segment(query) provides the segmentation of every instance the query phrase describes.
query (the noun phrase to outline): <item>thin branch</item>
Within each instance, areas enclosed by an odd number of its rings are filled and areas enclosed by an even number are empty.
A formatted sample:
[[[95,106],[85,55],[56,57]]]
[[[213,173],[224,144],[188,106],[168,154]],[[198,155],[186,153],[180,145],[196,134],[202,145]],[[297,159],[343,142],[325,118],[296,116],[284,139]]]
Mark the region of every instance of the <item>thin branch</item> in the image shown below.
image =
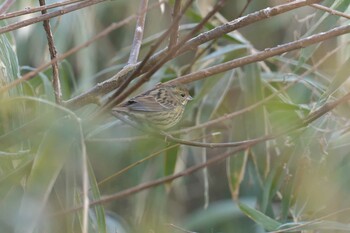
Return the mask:
[[[175,0],[174,7],[172,13],[172,21],[174,25],[174,26],[171,32],[168,47],[168,49],[170,49],[172,48],[177,44],[178,40],[179,21],[177,20],[176,19],[179,14],[179,13],[181,10],[181,0]]]
[[[312,4],[311,6],[317,9],[325,11],[333,15],[335,15],[349,19],[350,19],[350,15],[344,13],[327,7],[319,4]]]
[[[222,161],[228,157],[234,155],[240,151],[244,150],[253,146],[260,142],[256,142],[254,143],[250,143],[244,144],[234,149],[220,155],[216,156],[204,163],[199,164],[186,169],[182,171],[169,176],[164,177],[148,182],[143,183],[133,187],[111,195],[104,196],[97,200],[90,202],[90,207],[99,204],[107,203],[113,200],[117,200],[150,188],[166,183],[170,182],[178,178],[189,175],[195,172],[200,170],[205,167],[216,163]],[[83,206],[79,206],[56,214],[58,215],[65,214],[73,212],[80,210]]]
[[[114,178],[115,178],[128,171],[132,168],[152,158],[157,156],[163,152],[179,146],[181,144],[174,144],[172,145],[167,147],[163,149],[153,153],[125,167],[119,171],[105,178],[101,181],[97,183],[99,187],[100,186],[104,184]]]
[[[0,28],[0,34],[18,29],[26,26],[40,22],[46,20],[62,15],[69,13],[73,11],[79,10],[85,7],[87,7],[107,0],[91,0],[89,1],[84,1],[80,3],[75,4],[71,6],[63,7],[59,10],[29,19],[25,20],[5,26]]]
[[[213,143],[205,142],[190,141],[177,138],[165,132],[159,131],[161,132],[153,131],[146,129],[140,125],[128,119],[121,114],[113,111],[113,115],[117,117],[117,118],[125,123],[130,125],[135,128],[143,132],[145,132],[155,137],[163,140],[181,144],[184,145],[198,147],[210,148],[214,148],[223,147],[223,148],[230,147],[236,147],[244,144],[251,143],[265,139],[266,135],[260,138],[255,139],[236,142]]]
[[[0,20],[10,18],[16,17],[28,14],[30,14],[44,10],[50,9],[58,7],[76,3],[77,2],[84,1],[82,0],[69,0],[67,1],[66,1],[50,4],[43,6],[35,7],[31,8],[27,8],[23,10],[12,12],[7,13],[5,14],[1,14],[0,16]]]
[[[15,0],[6,0],[1,4],[0,9],[0,14],[2,14],[6,12],[7,12],[8,9],[14,4]]]
[[[132,73],[125,81],[128,83],[132,81],[132,79],[141,73],[141,71],[151,57],[154,53],[159,47],[165,39],[172,31],[174,27],[178,24],[180,20],[185,13],[186,11],[191,5],[194,0],[188,0],[183,9],[177,16],[174,20],[174,21],[170,26],[159,38],[155,44],[151,46],[151,48],[143,60]]]
[[[98,182],[99,187],[100,186],[114,178],[115,178],[126,172],[132,168],[140,164],[157,156],[161,154],[161,153],[176,147],[182,145],[178,143],[177,144],[173,144],[163,149],[153,153],[149,155],[144,158],[133,163],[124,168],[108,177],[103,179],[102,181]],[[197,139],[208,137],[206,136],[198,138]],[[147,136],[149,136],[148,134]],[[209,134],[208,136],[210,136]]]
[[[238,17],[241,17],[248,7],[252,0],[247,0],[247,1],[240,13]]]
[[[148,0],[141,0],[140,6],[138,14],[138,18],[136,24],[133,42],[132,45],[128,62],[128,65],[131,65],[137,63],[139,53],[142,41],[144,31],[144,27],[148,4]]]
[[[121,98],[117,99],[117,98],[124,90],[129,84],[141,71],[144,66],[156,50],[170,33],[172,29],[175,25],[173,23],[168,30],[164,32],[160,38],[157,41],[151,48],[146,56],[140,64],[135,69],[130,72],[127,69],[127,75],[119,79],[121,83],[118,88],[116,92],[110,97],[106,103],[100,110],[96,115],[97,116],[98,115],[110,107],[114,105],[119,102]],[[176,21],[179,21],[187,9],[191,4],[194,0],[188,0],[187,3],[181,13],[177,17]],[[123,73],[124,72],[125,72],[123,68],[123,70],[116,75]]]
[[[191,63],[187,66],[183,72],[180,73],[184,74],[187,74],[191,72],[193,66],[202,56],[203,55],[210,49],[211,49],[213,45],[216,41],[217,40],[212,40],[207,46],[198,52],[196,54],[194,58],[192,60],[191,58]]]
[[[52,64],[53,81],[52,79],[55,98],[57,104],[61,104],[61,100],[62,96],[59,74],[58,62],[57,61]],[[55,47],[53,36],[51,31],[50,24],[49,20],[44,20],[43,23],[44,28],[46,33],[50,55],[51,60],[56,59],[57,55],[57,51]],[[46,5],[45,0],[39,0],[40,5],[42,6]],[[48,12],[45,8],[43,11],[42,9],[42,14],[44,15]]]
[[[350,32],[350,24],[345,26],[340,26],[328,31],[319,33],[309,37],[301,39],[288,43],[280,45],[276,47],[266,49],[260,52],[240,58],[236,59],[214,66],[189,74],[167,82],[167,84],[182,83],[189,83],[200,80],[213,75],[255,62],[262,61],[268,58],[288,52],[306,47],[311,45],[317,43],[339,36]]]
[[[135,85],[128,90],[129,94],[130,94],[144,83],[149,80],[150,77],[163,65],[173,57],[177,54],[178,50],[180,50],[190,38],[200,31],[203,27],[215,13],[219,11],[223,6],[226,0],[219,0],[210,12],[202,19],[200,23],[193,28],[184,38],[171,49],[168,52],[164,58],[163,58],[150,69]],[[123,97],[119,99],[123,100]],[[115,104],[118,104],[117,100]],[[124,95],[128,96],[127,94]]]
[[[117,80],[121,80],[121,84],[118,88],[101,108],[95,113],[90,116],[90,119],[94,119],[102,114],[107,110],[113,106],[119,103],[129,95],[128,91],[130,92],[130,88],[127,92],[128,93],[123,93],[124,90],[134,78],[136,76],[140,73],[141,70],[148,60],[163,41],[170,33],[173,27],[174,27],[174,22],[166,32],[157,40],[156,44],[152,46],[150,50],[146,56],[137,68],[133,69],[132,67],[126,67],[126,69],[122,69],[117,75],[123,73],[127,73],[127,75],[122,78]],[[179,21],[187,9],[191,4],[194,0],[188,0],[186,5],[180,14],[177,16],[176,21]]]
[[[173,22],[170,26],[160,37],[155,44],[151,46],[151,48],[143,60],[137,67],[130,75],[125,81],[128,83],[130,83],[134,77],[138,76],[141,72],[143,68],[147,63],[151,57],[159,47],[161,44],[165,39],[172,31],[174,27],[178,24],[180,20],[183,16],[187,10],[191,5],[194,0],[188,0],[182,10],[176,17]]]
[[[216,163],[222,161],[227,158],[234,155],[238,152],[251,147],[258,143],[259,142],[255,143],[242,145],[234,150],[225,153],[215,157],[211,159],[204,164],[200,164],[189,168],[183,171],[170,176],[164,177],[156,180],[141,184],[132,188],[123,191],[118,193],[103,197],[99,200],[94,201],[91,203],[89,203],[89,206],[106,203],[107,202],[125,197],[130,195],[152,187],[171,181],[180,177],[186,176],[191,174],[201,169],[202,168]],[[66,112],[74,118],[79,122],[79,118],[76,117],[74,113],[62,107],[52,104],[51,102],[40,100],[42,102],[62,110],[62,111]],[[349,210],[349,207],[322,217],[316,220],[321,220]],[[56,214],[56,215],[70,213],[84,208],[84,206],[80,206],[73,208]],[[338,103],[338,104],[346,102],[348,97],[350,99],[350,93],[349,93],[341,99],[341,101],[334,101]],[[33,100],[37,101],[37,99],[30,97],[19,97],[11,100],[20,99],[24,99]],[[282,232],[282,230],[281,230],[277,232]]]
[[[164,138],[168,141],[170,141],[186,145],[198,147],[207,147],[211,148],[218,147],[233,147],[241,145],[245,143],[252,142],[257,140],[261,140],[261,138],[250,140],[237,142],[219,143],[204,143],[184,140],[177,138],[173,137],[171,134],[188,133],[196,129],[207,127],[215,124],[232,118],[236,116],[252,110],[261,104],[265,103],[284,91],[290,88],[304,77],[309,74],[313,71],[327,59],[336,51],[341,47],[338,48],[329,53],[314,66],[299,77],[299,78],[283,88],[260,101],[252,105],[240,110],[207,122],[202,124],[174,132],[170,132],[170,134],[162,132],[158,133],[150,132],[144,129],[120,115],[118,115],[118,118],[128,124],[140,130],[160,138]],[[334,103],[328,104],[321,108],[316,112],[309,116],[308,119],[305,119],[303,125],[311,122],[319,117],[323,114],[331,110],[341,103],[342,103],[346,100],[340,100],[340,103]],[[303,126],[298,126],[299,128]]]
[[[30,72],[29,72],[21,77],[10,83],[1,87],[0,89],[0,93],[2,93],[17,85],[22,82],[29,80],[55,62],[60,61],[71,55],[84,48],[87,47],[94,42],[99,39],[107,35],[114,30],[118,29],[137,17],[136,15],[131,15],[123,20],[116,23],[113,23],[108,27],[92,38],[84,43],[71,49],[63,54],[57,57],[49,62],[42,65]],[[91,96],[90,102],[93,102],[96,97],[97,96]],[[151,9],[159,5],[159,3],[153,5],[149,8]]]
[[[100,112],[111,107],[120,103],[132,93],[150,79],[151,76],[164,64],[172,57],[173,57],[182,46],[195,34],[201,30],[205,23],[207,23],[210,18],[224,5],[225,0],[221,0],[219,1],[218,1],[214,8],[208,13],[196,27],[175,46],[170,50],[168,52],[164,58],[162,59],[156,64],[140,79],[139,79],[137,83],[107,104],[104,107]]]
[[[315,71],[322,64],[340,49],[344,46],[342,44],[335,49],[331,51],[327,54],[314,65],[313,67],[302,74],[295,80],[289,84],[265,98],[249,106],[234,112],[225,115],[198,125],[197,125],[183,129],[171,132],[169,133],[173,135],[185,133],[186,134],[195,130],[208,127],[219,123],[233,118],[237,116],[253,110],[254,109],[266,103],[280,94],[286,91],[300,81],[306,76]]]
[[[34,70],[26,74],[12,82],[4,86],[0,87],[0,94],[14,87],[19,84],[32,78],[39,73],[44,70],[55,62],[60,61],[82,49],[88,46],[97,40],[107,35],[114,30],[118,29],[137,17],[138,16],[134,14],[122,20],[117,23],[114,23],[92,38],[84,43],[69,50],[60,56],[55,59],[51,60],[51,61],[40,66]],[[107,85],[104,85],[104,83],[99,83],[94,87],[100,88],[109,90],[106,92],[112,91],[117,85],[110,86],[110,84],[118,81],[114,80],[109,80]],[[94,95],[84,96],[88,103],[92,103],[96,102],[97,95],[93,94]],[[162,3],[154,3],[147,11],[157,6]]]
[[[202,33],[188,41],[176,54],[179,55],[194,49],[200,45],[209,41],[219,38],[228,33],[256,22],[302,7],[321,1],[319,0],[297,0],[269,8],[266,8],[231,21],[206,32]],[[91,103],[92,96],[101,95],[105,94],[119,87],[125,78],[130,73],[120,73],[105,81],[96,85],[91,89],[75,97],[68,101],[69,106],[75,107],[82,106],[88,103]],[[169,49],[165,49],[151,57],[147,63],[141,71],[142,74],[152,68],[156,62],[167,55]],[[138,63],[135,69],[136,69],[143,63]]]
[[[259,143],[279,137],[291,132],[295,130],[306,126],[333,109],[340,104],[347,102],[350,98],[350,92],[338,100],[328,103],[324,105],[305,119],[302,123],[289,129],[283,131],[276,134],[268,135],[258,140],[250,141],[239,146],[234,149],[220,155],[214,157],[210,159],[206,162],[191,167],[175,174],[144,183],[122,191],[117,193],[105,196],[98,200],[92,201],[90,204],[90,206],[107,203],[111,201],[117,200],[150,188],[166,183],[170,182],[180,177],[187,176],[195,172],[213,164],[220,162],[231,156],[235,155],[239,152],[250,148]],[[73,212],[81,209],[83,206],[79,206],[65,211],[57,214],[64,214]]]
[[[190,50],[194,49],[200,45],[211,40],[220,38],[221,36],[238,29],[271,17],[297,9],[315,3],[322,1],[320,0],[299,0],[295,1],[292,1],[285,4],[278,5],[274,7],[269,7],[255,12],[241,17],[234,20],[226,23],[206,32],[204,32],[188,41],[184,46],[177,54],[181,54]]]

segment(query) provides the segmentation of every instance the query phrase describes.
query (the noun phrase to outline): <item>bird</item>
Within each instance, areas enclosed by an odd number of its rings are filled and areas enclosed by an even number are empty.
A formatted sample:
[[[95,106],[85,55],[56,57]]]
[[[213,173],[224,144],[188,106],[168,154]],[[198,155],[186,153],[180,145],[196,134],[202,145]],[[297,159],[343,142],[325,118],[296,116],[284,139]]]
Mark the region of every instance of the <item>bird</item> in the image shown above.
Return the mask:
[[[111,113],[118,118],[120,118],[120,114],[125,115],[133,121],[139,124],[159,130],[166,130],[176,125],[181,119],[188,101],[193,99],[190,95],[188,89],[181,84],[170,85],[168,84],[158,84],[152,89],[138,95],[112,108]]]

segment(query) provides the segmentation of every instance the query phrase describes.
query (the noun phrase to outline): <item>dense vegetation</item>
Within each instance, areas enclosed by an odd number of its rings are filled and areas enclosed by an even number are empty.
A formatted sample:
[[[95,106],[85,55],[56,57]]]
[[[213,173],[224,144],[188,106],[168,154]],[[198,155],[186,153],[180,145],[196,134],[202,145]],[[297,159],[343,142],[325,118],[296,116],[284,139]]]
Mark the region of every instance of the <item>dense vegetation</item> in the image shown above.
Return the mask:
[[[349,0],[318,0],[193,1],[189,0],[155,1],[106,1],[102,0],[36,1],[6,0],[0,7],[0,208],[0,232],[161,232],[196,232],[200,233],[237,232],[334,232],[349,231],[350,191],[349,127],[350,97],[348,78],[350,74],[349,19]],[[110,114],[111,107],[160,83],[184,83],[194,98],[186,107],[183,119],[177,126],[165,132],[156,132],[135,128],[117,119]]]

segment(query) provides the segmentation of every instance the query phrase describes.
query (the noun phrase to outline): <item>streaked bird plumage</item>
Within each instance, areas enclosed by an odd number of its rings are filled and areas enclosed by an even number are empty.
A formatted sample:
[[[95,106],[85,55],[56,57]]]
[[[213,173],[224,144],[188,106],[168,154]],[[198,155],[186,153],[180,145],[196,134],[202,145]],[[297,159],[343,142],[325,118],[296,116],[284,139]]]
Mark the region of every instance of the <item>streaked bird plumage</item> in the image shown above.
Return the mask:
[[[187,102],[192,99],[187,89],[181,85],[166,85],[160,84],[154,88],[130,99],[127,101],[117,106],[112,109],[112,114],[118,117],[116,113],[127,115],[132,120],[140,124],[144,124],[148,126],[162,130],[170,128],[177,124],[181,119]]]

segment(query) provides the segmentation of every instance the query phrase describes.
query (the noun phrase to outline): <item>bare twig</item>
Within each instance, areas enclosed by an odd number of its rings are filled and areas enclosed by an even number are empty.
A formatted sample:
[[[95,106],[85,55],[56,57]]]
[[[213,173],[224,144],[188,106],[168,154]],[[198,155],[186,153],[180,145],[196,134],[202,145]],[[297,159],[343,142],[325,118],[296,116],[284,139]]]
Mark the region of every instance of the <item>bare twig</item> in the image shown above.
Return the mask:
[[[6,0],[1,4],[0,9],[0,14],[2,14],[6,12],[7,12],[8,9],[14,4],[15,0]]]
[[[7,13],[5,14],[1,14],[0,16],[0,20],[3,19],[11,18],[33,13],[41,11],[46,9],[50,9],[58,7],[76,3],[77,2],[84,1],[82,0],[68,0],[66,1],[60,2],[46,5],[44,6],[35,7],[31,8],[27,8],[23,10],[12,12]]]
[[[93,5],[107,0],[90,0],[88,1],[84,1],[80,3],[75,4],[71,6],[63,7],[59,10],[29,19],[25,20],[5,26],[0,28],[0,34],[18,29],[26,26],[40,22],[46,20],[65,14]]]
[[[196,129],[210,126],[217,123],[231,118],[249,111],[273,98],[282,92],[285,91],[299,81],[305,76],[313,71],[341,47],[338,47],[321,59],[316,65],[312,67],[312,69],[307,71],[303,74],[296,80],[275,93],[260,101],[248,107],[235,112],[213,120],[200,125],[196,125],[196,126],[184,129],[179,131],[171,132],[173,134],[183,133],[187,133]],[[186,145],[204,147],[228,147],[241,145],[248,142],[253,142],[253,140],[239,142],[229,143],[215,143],[217,144],[209,143],[199,143],[191,141],[187,141],[176,138],[169,134],[163,134],[159,134],[167,139],[167,140],[180,143]],[[296,127],[299,128],[310,123],[318,118],[324,114],[330,111],[340,104],[350,99],[350,93],[339,100],[325,105],[321,108],[313,113],[305,119],[303,124]],[[125,120],[126,123],[131,125],[136,128],[140,129],[141,128],[129,121]],[[260,139],[253,139],[255,140],[261,140]]]
[[[350,99],[350,92],[338,100],[326,104],[313,113],[298,125],[273,135],[268,135],[264,137],[259,140],[250,141],[239,146],[234,149],[215,157],[210,159],[204,163],[196,165],[175,174],[168,176],[152,181],[144,183],[122,191],[114,194],[105,196],[98,200],[92,201],[89,206],[100,204],[107,203],[114,200],[120,199],[139,192],[148,189],[174,180],[180,177],[187,176],[203,168],[222,161],[227,158],[231,156],[235,155],[240,151],[245,150],[261,142],[272,139],[277,137],[282,136],[295,130],[306,126],[326,113],[330,111],[340,104],[344,103]],[[79,210],[83,207],[79,206],[65,211],[57,214],[65,214]]]
[[[178,144],[173,144],[165,148],[155,152],[149,155],[144,158],[137,161],[129,165],[117,172],[108,177],[104,178],[102,181],[98,182],[99,187],[100,186],[114,178],[115,178],[123,174],[128,171],[132,168],[140,164],[157,156],[166,151],[181,145],[182,144],[176,143]],[[211,134],[209,135],[203,136],[199,138],[195,138],[197,139],[204,138],[210,136],[211,136]]]
[[[140,74],[143,68],[147,63],[151,57],[159,47],[164,40],[172,31],[174,27],[179,24],[180,19],[182,18],[186,11],[191,5],[194,0],[188,0],[180,13],[176,15],[176,16],[169,28],[163,34],[154,45],[151,46],[151,48],[143,60],[137,67],[132,74],[127,78],[130,78],[130,80],[125,80],[129,82],[132,81],[132,77],[133,78]]]
[[[151,49],[141,63],[135,70],[131,63],[129,63],[129,65],[125,67],[114,76],[114,81],[121,83],[119,87],[118,88],[108,100],[105,105],[103,105],[100,111],[96,113],[93,117],[98,115],[106,109],[107,109],[109,105],[107,104],[113,105],[109,102],[111,102],[124,91],[124,88],[126,88],[132,80],[134,76],[138,75],[146,61],[151,57],[154,52],[165,38],[167,34],[167,32],[165,32],[159,39],[157,44],[152,48]],[[138,13],[142,15],[138,18],[143,17],[143,18],[147,15],[146,14],[142,12]],[[132,50],[130,53],[129,62],[131,58],[131,57],[134,52]],[[115,76],[119,76],[124,77],[119,80]],[[141,46],[142,35],[140,39],[140,43],[139,45]],[[143,8],[142,5],[141,3],[140,10],[144,9]],[[162,5],[162,1],[158,3]],[[144,26],[144,18],[142,23]],[[142,27],[142,30],[144,30],[144,27]],[[139,48],[138,50],[137,54],[139,52]],[[147,0],[147,4],[148,4],[148,0]],[[135,31],[135,35],[136,37],[136,33]],[[135,39],[134,37],[134,41],[135,43]],[[114,86],[113,89],[115,89]]]
[[[135,162],[125,167],[119,171],[107,177],[98,183],[99,187],[100,186],[104,184],[112,179],[117,177],[134,167],[156,156],[157,156],[163,152],[167,151],[180,145],[181,144],[174,144],[172,145],[167,147],[163,149],[151,154],[146,157]]]
[[[204,25],[208,22],[211,17],[222,8],[226,0],[219,0],[213,8],[201,21],[198,25],[194,28],[178,43],[173,48],[169,50],[165,57],[163,58],[148,71],[145,76],[134,85],[134,87],[130,88],[129,92],[131,93],[135,90],[145,82],[148,81],[151,76],[164,64],[174,56],[177,54],[178,50],[180,50],[188,40],[202,29]]]
[[[221,147],[236,147],[247,143],[251,143],[257,141],[261,141],[261,139],[266,137],[266,136],[259,138],[255,139],[236,142],[213,143],[205,142],[190,141],[177,138],[165,132],[161,132],[153,131],[149,130],[134,122],[125,117],[122,114],[115,112],[112,114],[125,123],[130,125],[135,128],[139,130],[147,133],[155,137],[159,138],[163,140],[181,144],[184,145],[192,146],[197,147],[212,148]]]
[[[124,92],[116,98],[114,99],[106,105],[104,107],[101,111],[105,110],[114,105],[116,105],[123,101],[126,98],[133,92],[150,79],[151,76],[164,64],[172,57],[177,53],[177,52],[185,43],[187,41],[195,34],[201,30],[205,23],[207,23],[210,18],[221,8],[226,0],[220,0],[215,6],[202,20],[196,27],[175,46],[170,50],[168,52],[164,58],[162,59],[149,70],[136,84]]]
[[[241,11],[238,17],[241,17],[248,7],[251,2],[251,0],[247,0],[247,1],[245,5]]]
[[[174,7],[172,13],[172,21],[174,25],[174,26],[171,32],[168,47],[168,49],[170,49],[176,45],[178,40],[178,36],[179,22],[180,21],[176,20],[177,16],[178,16],[181,9],[181,0],[175,0]]]
[[[298,0],[296,1],[288,2],[288,3],[275,6],[276,7],[269,7],[255,12],[241,17],[234,20],[226,23],[206,32],[202,33],[188,41],[181,49],[177,54],[181,54],[190,50],[194,49],[201,44],[219,38],[223,35],[236,30],[244,27],[256,22],[290,11],[321,1],[319,0]]]
[[[256,142],[254,143],[250,143],[244,144],[234,149],[220,155],[216,156],[204,163],[199,164],[191,167],[182,171],[169,176],[164,177],[148,182],[144,183],[111,195],[104,196],[97,200],[90,202],[90,206],[106,203],[111,202],[109,201],[120,199],[150,188],[166,183],[170,182],[178,178],[189,175],[205,167],[216,163],[222,161],[228,157],[234,155],[238,152],[246,149],[255,145],[260,142]],[[83,206],[79,206],[56,214],[64,214],[74,212],[80,210]]]
[[[120,83],[119,87],[97,113],[90,118],[94,118],[98,116],[106,110],[112,106],[119,102],[121,102],[121,99],[126,97],[121,97],[119,96],[134,78],[135,77],[141,72],[141,70],[148,60],[163,41],[170,33],[174,24],[172,24],[168,30],[164,32],[164,34],[159,38],[157,42],[153,45],[148,53],[141,63],[136,68],[132,70],[126,69],[126,76],[119,76],[117,75],[125,73],[125,69],[123,69],[114,77],[117,79],[116,82]],[[182,16],[193,1],[194,0],[188,0],[186,5],[181,13],[177,17],[177,21],[179,21]],[[121,77],[118,80],[117,77]],[[126,96],[125,92],[123,96]],[[108,79],[107,82],[109,83]]]
[[[129,77],[127,77],[125,81],[126,83],[130,83],[134,77],[135,77],[141,73],[141,71],[151,57],[168,35],[172,32],[174,26],[175,27],[179,22],[179,21],[185,13],[186,11],[190,6],[194,0],[188,0],[183,9],[177,16],[174,20],[172,24],[170,26],[160,37],[155,44],[151,46],[151,48],[143,60],[131,74]],[[118,88],[121,89],[123,88]]]
[[[311,6],[317,9],[325,11],[333,15],[335,15],[340,16],[345,18],[350,19],[350,15],[344,13],[333,9],[327,7],[319,4],[312,4]]]
[[[308,125],[320,117],[329,112],[341,104],[346,102],[350,100],[350,92],[337,100],[329,103],[324,104],[324,105],[304,119],[301,124],[298,125],[286,130],[283,130],[283,132],[279,132],[275,134],[271,135],[266,135],[266,136],[259,139],[251,140],[248,141],[240,145],[234,150],[230,152],[228,152],[223,155],[214,158],[209,160],[205,163],[195,166],[193,167],[201,167],[198,169],[202,169],[210,164],[215,163],[222,160],[223,158],[221,157],[229,157],[231,153],[232,154],[236,153],[241,150],[249,148],[261,142],[276,138],[277,137],[282,136],[295,130],[298,129],[302,128]],[[184,175],[188,175],[187,171]],[[168,177],[166,177],[162,179],[166,179]],[[116,195],[114,196],[118,196],[120,195]]]
[[[176,143],[178,144],[173,144],[165,148],[151,154],[142,159],[135,162],[129,165],[117,172],[97,183],[100,186],[114,178],[115,178],[126,172],[132,168],[144,162],[157,156],[166,151],[181,145],[182,144]],[[203,138],[204,138],[212,135],[206,135],[208,136],[200,137]],[[200,138],[196,138],[199,139],[201,139]],[[147,136],[149,136],[148,134]]]
[[[237,111],[225,115],[198,125],[197,125],[183,129],[171,132],[169,133],[173,135],[184,133],[188,133],[198,129],[205,128],[233,118],[237,116],[248,112],[266,103],[280,94],[284,92],[301,80],[306,76],[313,72],[323,63],[330,57],[340,49],[344,46],[340,45],[335,49],[331,51],[316,63],[313,67],[302,74],[294,81],[277,91],[263,99],[251,105]]]
[[[121,79],[124,80],[118,88],[118,89],[110,98],[105,105],[101,110],[102,111],[108,108],[108,106],[112,106],[116,101],[115,98],[119,96],[134,78],[135,77],[139,74],[144,66],[156,50],[170,33],[175,24],[173,23],[168,30],[163,33],[163,34],[151,48],[148,53],[140,64],[141,65],[138,65],[136,69],[131,72],[124,78]],[[187,9],[191,4],[194,0],[188,0],[186,5],[181,13],[177,17],[176,21],[179,21]]]
[[[115,30],[123,26],[128,23],[132,20],[136,18],[136,15],[131,15],[123,20],[116,23],[113,23],[108,27],[92,38],[84,43],[68,51],[52,60],[51,61],[40,66],[34,70],[30,72],[29,72],[21,77],[10,83],[1,87],[0,89],[0,93],[2,93],[12,88],[20,83],[30,79],[51,65],[55,62],[62,60],[71,55],[84,48],[88,46],[97,40],[107,35],[114,30]],[[91,99],[88,100],[93,103],[95,96],[90,96]],[[154,7],[159,5],[159,3],[157,3],[150,7],[150,9]]]
[[[266,8],[261,10],[247,15],[224,24],[206,32],[202,33],[185,43],[183,47],[178,51],[177,50],[177,55],[193,50],[199,46],[199,45],[215,39],[219,38],[225,34],[261,20],[293,10],[307,5],[315,3],[321,0],[298,0],[275,6],[276,7]],[[129,73],[121,73],[95,86],[91,89],[84,93],[80,95],[75,97],[68,101],[69,106],[82,106],[88,103],[94,98],[92,96],[100,95],[105,94],[119,87],[125,78]],[[156,62],[168,55],[168,49],[165,49],[151,57],[141,72],[142,74],[152,68]],[[138,63],[135,69],[137,69],[142,63]]]
[[[57,61],[52,64],[53,81],[52,79],[55,98],[57,104],[61,104],[61,100],[62,96],[59,74],[58,62]],[[51,31],[50,24],[49,20],[45,20],[44,19],[43,24],[46,34],[47,37],[51,60],[56,59],[57,55],[57,51],[55,47],[53,36]],[[40,5],[42,6],[46,5],[45,0],[39,0]],[[42,9],[42,13],[44,16],[47,12],[47,10],[46,9]]]
[[[350,32],[350,24],[345,26],[340,26],[328,31],[313,35],[303,39],[298,40],[271,48],[265,50],[260,52],[230,61],[195,72],[178,78],[167,82],[168,84],[179,83],[189,83],[226,71],[252,63],[259,61],[262,61],[268,58],[298,49],[300,49],[311,45],[317,43],[345,34]]]
[[[211,49],[213,45],[216,41],[217,40],[212,40],[206,47],[199,51],[191,61],[191,62],[185,69],[182,73],[182,74],[186,74],[190,73],[191,70],[193,66],[198,60],[203,55],[210,49]]]
[[[182,144],[183,145],[198,147],[213,148],[217,148],[236,147],[245,144],[249,143],[253,143],[257,141],[261,141],[262,139],[269,140],[273,138],[267,138],[267,136],[264,136],[259,138],[248,140],[233,142],[214,143],[206,142],[198,142],[185,140],[173,137],[172,135],[168,134],[164,134],[160,133],[158,137],[164,139],[164,137],[166,141],[169,141]]]
[[[148,6],[148,0],[142,0],[140,4],[140,6],[138,14],[138,18],[136,24],[133,42],[132,45],[128,62],[128,65],[131,65],[137,63],[139,53],[142,41],[144,31],[144,27],[146,15],[147,11],[146,10]]]

